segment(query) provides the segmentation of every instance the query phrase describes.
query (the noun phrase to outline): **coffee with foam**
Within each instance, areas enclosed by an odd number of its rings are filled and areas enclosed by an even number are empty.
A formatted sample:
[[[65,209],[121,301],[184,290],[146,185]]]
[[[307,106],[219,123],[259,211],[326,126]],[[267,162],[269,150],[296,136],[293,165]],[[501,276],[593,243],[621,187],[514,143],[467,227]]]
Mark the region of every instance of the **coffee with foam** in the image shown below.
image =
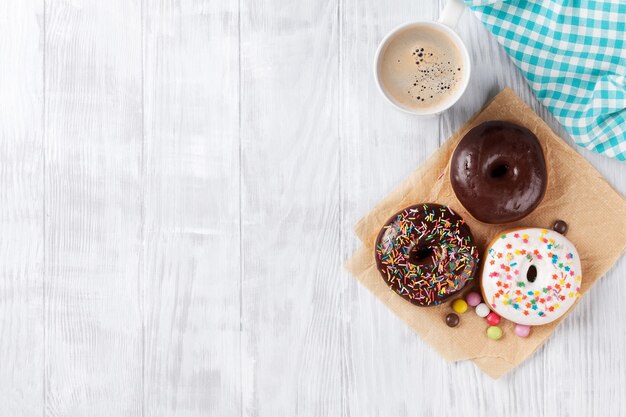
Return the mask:
[[[378,69],[381,86],[392,99],[401,106],[411,110],[432,111],[445,107],[456,97],[468,74],[467,68],[463,68],[464,62],[462,52],[449,35],[435,27],[427,26],[407,27],[398,32],[388,40],[381,52],[378,65]]]

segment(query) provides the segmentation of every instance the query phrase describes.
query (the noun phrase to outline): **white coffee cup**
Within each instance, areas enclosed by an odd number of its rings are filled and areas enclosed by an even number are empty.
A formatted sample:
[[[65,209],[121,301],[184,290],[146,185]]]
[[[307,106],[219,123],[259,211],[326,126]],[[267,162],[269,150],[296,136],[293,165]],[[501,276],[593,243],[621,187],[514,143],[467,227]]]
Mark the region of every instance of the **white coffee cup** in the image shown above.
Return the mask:
[[[404,24],[397,27],[385,36],[378,47],[375,59],[375,78],[377,86],[384,97],[399,110],[419,116],[430,116],[438,114],[448,109],[458,101],[465,91],[469,82],[471,71],[471,62],[467,48],[454,29],[465,8],[462,0],[448,0],[446,5],[438,21],[420,21]],[[381,60],[387,47],[399,33],[408,30],[421,30],[419,29],[432,31],[434,29],[448,40],[441,41],[451,41],[458,49],[463,68],[463,76],[455,87],[453,92],[438,104],[429,108],[423,108],[411,107],[402,103],[387,91],[381,79]]]

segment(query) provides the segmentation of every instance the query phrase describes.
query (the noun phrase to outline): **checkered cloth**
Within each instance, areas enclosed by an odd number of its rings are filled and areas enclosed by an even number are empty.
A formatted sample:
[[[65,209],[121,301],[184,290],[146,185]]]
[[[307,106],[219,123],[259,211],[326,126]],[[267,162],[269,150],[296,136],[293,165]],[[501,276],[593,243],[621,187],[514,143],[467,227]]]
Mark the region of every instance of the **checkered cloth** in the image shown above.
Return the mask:
[[[470,7],[503,46],[526,78],[538,98],[556,117],[579,145],[618,160],[626,160],[626,0],[510,0],[506,1],[486,0],[465,0],[466,4]]]

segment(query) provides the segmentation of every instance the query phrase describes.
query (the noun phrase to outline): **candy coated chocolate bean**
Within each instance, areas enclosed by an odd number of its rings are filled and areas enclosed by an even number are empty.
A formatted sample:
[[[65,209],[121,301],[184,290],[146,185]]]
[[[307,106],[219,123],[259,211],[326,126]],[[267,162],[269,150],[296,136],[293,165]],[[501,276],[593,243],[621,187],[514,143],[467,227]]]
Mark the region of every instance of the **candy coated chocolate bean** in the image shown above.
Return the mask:
[[[553,226],[553,230],[560,234],[564,235],[567,233],[568,227],[567,223],[561,220],[557,220],[554,224]]]
[[[497,326],[490,326],[487,330],[487,335],[490,339],[494,340],[498,340],[502,337],[503,333],[501,328]]]
[[[477,305],[475,309],[476,314],[480,317],[486,317],[490,312],[490,310],[488,306],[484,303],[481,303]]]
[[[530,326],[517,324],[515,327],[515,332],[517,336],[522,337],[527,337],[529,336],[531,327]]]
[[[501,318],[498,314],[494,312],[490,312],[486,317],[486,321],[492,326],[495,326],[499,324],[501,320]]]
[[[454,313],[451,313],[446,316],[446,324],[450,327],[456,327],[459,323],[460,321],[458,315]]]
[[[459,313],[463,313],[467,310],[468,306],[466,302],[462,299],[455,299],[452,304],[452,308],[455,312]]]
[[[467,294],[466,299],[467,304],[472,307],[476,307],[477,305],[481,303],[482,299],[481,295],[477,292],[471,292]]]

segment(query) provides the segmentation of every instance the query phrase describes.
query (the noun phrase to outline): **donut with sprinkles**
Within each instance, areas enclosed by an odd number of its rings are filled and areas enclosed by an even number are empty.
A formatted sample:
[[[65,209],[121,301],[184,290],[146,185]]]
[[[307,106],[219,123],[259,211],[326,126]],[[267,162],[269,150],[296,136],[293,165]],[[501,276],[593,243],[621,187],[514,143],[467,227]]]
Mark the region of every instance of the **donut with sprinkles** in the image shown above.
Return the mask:
[[[477,272],[479,263],[479,250],[468,226],[463,219],[449,207],[437,204],[423,203],[406,208],[392,216],[385,224],[378,235],[375,246],[375,256],[378,270],[386,284],[395,292],[408,301],[419,306],[432,306],[440,304],[463,289],[474,277]]]
[[[484,299],[491,309],[504,318],[518,324],[532,326],[547,324],[559,318],[569,310],[580,296],[582,277],[580,257],[573,243],[556,231],[538,228],[523,228],[510,230],[499,234],[488,246],[481,274],[481,287]]]

